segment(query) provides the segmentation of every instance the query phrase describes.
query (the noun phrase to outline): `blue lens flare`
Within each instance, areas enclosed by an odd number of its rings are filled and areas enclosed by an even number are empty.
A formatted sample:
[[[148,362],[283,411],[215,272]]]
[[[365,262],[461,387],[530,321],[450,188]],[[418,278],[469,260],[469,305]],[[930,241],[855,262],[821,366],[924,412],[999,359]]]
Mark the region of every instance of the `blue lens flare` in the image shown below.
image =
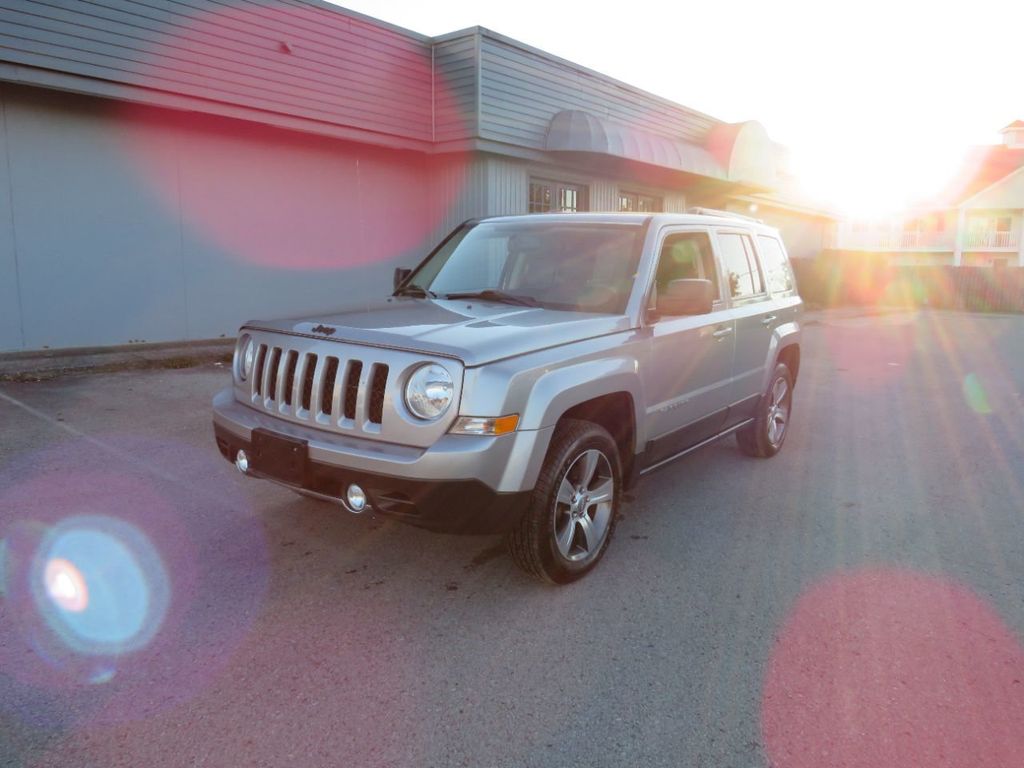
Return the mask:
[[[145,646],[160,628],[169,602],[169,579],[160,558],[146,537],[134,526],[115,518],[95,516],[69,518],[54,526],[45,538],[34,560],[31,581],[35,605],[50,628],[69,649],[79,654],[97,656],[115,656],[137,650]]]

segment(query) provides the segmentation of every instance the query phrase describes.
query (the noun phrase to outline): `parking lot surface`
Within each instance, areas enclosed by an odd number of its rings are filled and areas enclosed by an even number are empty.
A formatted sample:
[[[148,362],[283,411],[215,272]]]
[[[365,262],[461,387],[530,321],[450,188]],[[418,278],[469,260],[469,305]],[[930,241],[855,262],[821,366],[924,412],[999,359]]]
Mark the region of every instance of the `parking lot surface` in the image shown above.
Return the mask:
[[[436,535],[308,500],[268,483],[245,479],[217,454],[210,427],[209,399],[229,379],[227,366],[75,376],[46,382],[0,385],[0,537],[6,541],[4,596],[0,598],[0,766],[744,766],[1011,765],[1024,761],[1024,317],[927,312],[871,316],[819,313],[809,316],[791,430],[782,454],[771,460],[746,459],[727,439],[648,476],[632,493],[608,555],[591,575],[569,587],[546,587],[517,572],[497,539]],[[135,561],[151,588],[142,598],[162,605],[159,622],[134,634],[142,640],[110,659],[50,642],[25,583],[35,561],[20,548],[70,519],[97,520],[145,539],[149,556]]]

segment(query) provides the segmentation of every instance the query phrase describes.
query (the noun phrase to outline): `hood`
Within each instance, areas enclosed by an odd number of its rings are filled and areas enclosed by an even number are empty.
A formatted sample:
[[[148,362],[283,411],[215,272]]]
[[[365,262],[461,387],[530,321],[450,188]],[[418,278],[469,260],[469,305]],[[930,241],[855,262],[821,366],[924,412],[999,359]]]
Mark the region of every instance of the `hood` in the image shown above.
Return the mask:
[[[627,316],[582,313],[510,305],[474,299],[449,300],[408,297],[392,297],[351,309],[277,321],[251,321],[244,325],[250,328],[432,354],[460,359],[469,367],[542,349],[630,329]]]

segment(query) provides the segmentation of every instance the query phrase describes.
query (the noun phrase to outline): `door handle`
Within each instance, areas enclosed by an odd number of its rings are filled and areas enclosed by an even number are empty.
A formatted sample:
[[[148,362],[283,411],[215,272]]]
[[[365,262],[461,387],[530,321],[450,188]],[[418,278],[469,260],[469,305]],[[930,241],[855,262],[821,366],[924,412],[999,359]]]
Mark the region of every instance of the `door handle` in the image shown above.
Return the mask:
[[[766,326],[771,324],[777,319],[777,315],[769,315],[761,320],[761,324]]]
[[[726,327],[721,329],[717,330],[712,333],[712,336],[717,339],[721,339],[727,336],[733,332],[733,327]]]

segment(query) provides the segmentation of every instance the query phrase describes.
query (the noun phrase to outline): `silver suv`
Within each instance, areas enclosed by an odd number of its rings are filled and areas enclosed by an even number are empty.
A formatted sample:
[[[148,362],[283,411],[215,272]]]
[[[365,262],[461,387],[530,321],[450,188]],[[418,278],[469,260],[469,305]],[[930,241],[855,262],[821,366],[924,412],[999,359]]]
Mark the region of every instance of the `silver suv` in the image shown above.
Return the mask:
[[[551,214],[474,220],[459,227],[414,270],[396,270],[394,292],[357,309],[309,318],[248,322],[241,328],[233,364],[233,385],[214,397],[214,430],[220,452],[246,475],[269,479],[306,495],[435,530],[506,534],[511,555],[523,569],[553,583],[579,579],[600,560],[613,534],[623,492],[642,476],[718,438],[735,432],[741,451],[766,458],[779,452],[787,433],[800,358],[801,302],[779,232],[745,217],[701,210],[695,214]]]

